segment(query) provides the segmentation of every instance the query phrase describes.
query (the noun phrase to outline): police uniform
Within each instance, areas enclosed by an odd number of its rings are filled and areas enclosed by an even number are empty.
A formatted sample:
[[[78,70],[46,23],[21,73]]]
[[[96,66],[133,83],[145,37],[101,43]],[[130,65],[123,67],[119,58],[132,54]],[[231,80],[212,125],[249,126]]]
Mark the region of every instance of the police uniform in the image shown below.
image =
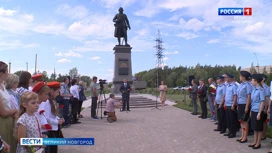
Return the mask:
[[[236,86],[234,82],[231,82],[226,85],[225,96],[225,104],[227,108],[226,111],[226,117],[227,125],[229,132],[230,133],[224,135],[227,136],[230,138],[236,137],[237,127],[238,118],[237,120],[237,114],[236,110],[234,111],[231,109],[233,104],[234,98],[237,94],[237,90]],[[234,78],[234,76],[228,73],[227,72],[227,77],[232,78]]]
[[[255,129],[253,130],[255,131],[259,131],[259,132],[263,131],[263,119],[257,120],[257,115],[260,114],[262,118],[263,115],[262,112],[259,112],[262,101],[263,103],[265,99],[264,93],[264,89],[262,87],[258,86],[256,87],[255,87],[251,94],[251,128]],[[260,82],[261,82],[263,78],[262,77],[260,74],[254,74],[252,77]]]
[[[247,81],[241,83],[237,90],[237,100],[238,108],[237,106],[238,110],[238,118],[239,120],[247,122],[249,120],[249,116],[250,112],[245,113],[245,111],[248,95],[251,95],[252,90],[251,86],[248,81]],[[241,70],[240,75],[246,78],[246,80],[248,80],[248,79],[250,75],[250,73],[246,71],[242,71]]]
[[[266,103],[266,97],[268,97],[269,99],[270,95],[270,89],[268,85],[264,83],[262,84],[264,91],[265,100],[265,104],[264,108],[269,108],[265,106],[269,105]],[[264,121],[266,121],[267,117],[268,117],[266,111],[268,110],[264,110]],[[267,79],[267,76],[263,74],[263,78]]]
[[[218,124],[217,129],[213,130],[216,131],[220,131],[220,133],[225,133],[226,131],[226,122],[225,117],[226,119],[225,115],[226,113],[223,105],[220,109],[219,106],[221,104],[223,96],[225,95],[225,89],[226,91],[225,84],[223,83],[221,84],[219,84],[216,89],[216,93],[215,100],[217,106],[217,110]],[[218,79],[224,80],[224,77],[220,75],[218,75],[217,78]]]

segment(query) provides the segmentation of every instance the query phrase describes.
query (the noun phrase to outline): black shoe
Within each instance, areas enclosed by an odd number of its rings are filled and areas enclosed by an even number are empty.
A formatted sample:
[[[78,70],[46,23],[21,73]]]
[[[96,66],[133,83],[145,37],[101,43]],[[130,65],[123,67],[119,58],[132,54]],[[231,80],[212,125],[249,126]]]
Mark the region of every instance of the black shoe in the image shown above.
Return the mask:
[[[246,143],[247,141],[247,139],[244,141],[241,140],[240,143]]]
[[[254,147],[255,145],[256,144],[251,145],[253,144],[247,146],[250,147]]]
[[[220,131],[220,134],[222,134],[226,133],[226,131]]]
[[[236,139],[236,141],[240,142],[242,139]]]
[[[227,137],[229,138],[233,138],[237,136],[233,134],[232,134],[231,134]]]
[[[122,109],[121,112],[125,111],[125,109]]]
[[[265,137],[263,138],[261,138],[261,140],[265,140],[267,138]]]
[[[222,131],[219,129],[214,129],[214,131]]]
[[[216,122],[213,124],[217,125],[220,123]]]
[[[230,136],[230,133],[226,133],[226,134],[223,135],[225,136]]]
[[[131,110],[126,110],[129,111]]]
[[[207,119],[207,117],[203,117],[200,119]]]
[[[203,118],[203,116],[201,115],[199,116],[197,117],[199,118]]]
[[[73,124],[80,124],[82,122],[77,121]]]
[[[257,147],[254,146],[253,149],[257,149],[261,148],[261,144]]]

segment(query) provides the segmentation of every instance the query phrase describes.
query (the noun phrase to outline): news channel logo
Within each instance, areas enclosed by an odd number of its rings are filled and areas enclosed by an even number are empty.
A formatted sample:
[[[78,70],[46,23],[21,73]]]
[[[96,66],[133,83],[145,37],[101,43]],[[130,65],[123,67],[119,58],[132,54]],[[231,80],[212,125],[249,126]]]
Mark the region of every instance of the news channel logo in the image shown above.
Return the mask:
[[[252,16],[252,8],[250,7],[245,7],[243,8],[218,8],[218,15],[221,16]]]
[[[20,145],[25,146],[30,146],[34,145],[36,146],[40,146],[45,145],[43,146],[60,145],[94,145],[94,138],[21,138],[20,141]]]

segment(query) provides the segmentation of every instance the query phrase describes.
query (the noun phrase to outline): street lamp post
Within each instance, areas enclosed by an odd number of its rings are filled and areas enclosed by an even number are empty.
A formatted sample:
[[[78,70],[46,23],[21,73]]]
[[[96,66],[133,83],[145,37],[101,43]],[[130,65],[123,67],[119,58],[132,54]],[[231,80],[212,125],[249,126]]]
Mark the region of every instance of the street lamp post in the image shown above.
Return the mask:
[[[258,58],[256,54],[256,53],[253,54],[255,55],[257,62],[257,66],[256,66],[258,70],[258,74],[259,72],[259,63]]]

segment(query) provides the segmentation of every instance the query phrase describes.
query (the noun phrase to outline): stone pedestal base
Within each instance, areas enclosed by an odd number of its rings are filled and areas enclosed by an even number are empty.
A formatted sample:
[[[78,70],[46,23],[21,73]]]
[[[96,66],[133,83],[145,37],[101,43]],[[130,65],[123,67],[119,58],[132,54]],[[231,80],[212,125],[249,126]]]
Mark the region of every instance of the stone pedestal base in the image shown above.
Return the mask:
[[[111,92],[114,93],[119,93],[120,86],[124,79],[128,80],[127,81],[131,86],[134,90],[134,88],[132,80],[132,68],[131,55],[131,51],[132,47],[126,46],[116,46],[113,48],[115,56],[114,65],[114,69],[113,84],[111,88]]]

